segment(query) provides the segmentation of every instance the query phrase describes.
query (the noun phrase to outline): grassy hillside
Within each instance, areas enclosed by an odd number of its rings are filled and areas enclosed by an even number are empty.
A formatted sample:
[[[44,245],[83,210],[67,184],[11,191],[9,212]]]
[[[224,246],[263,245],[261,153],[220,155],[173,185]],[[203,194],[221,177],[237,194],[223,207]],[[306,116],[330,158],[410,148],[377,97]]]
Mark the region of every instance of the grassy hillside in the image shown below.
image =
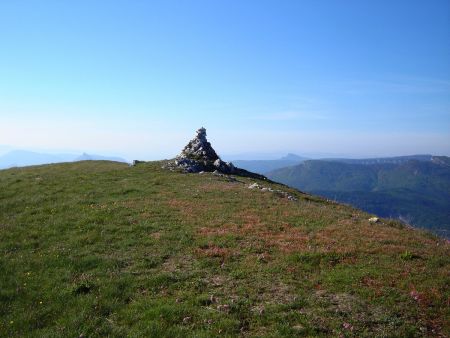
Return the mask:
[[[371,224],[364,212],[262,181],[260,185],[286,191],[297,197],[298,201],[289,200],[281,194],[247,187],[256,180],[237,177],[236,181],[211,174],[184,174],[160,169],[161,163],[147,163],[132,167],[120,163],[90,161],[0,171],[0,337],[129,337],[293,336],[416,336],[450,334],[449,312],[450,282],[450,244],[423,232],[405,228],[393,221]]]
[[[450,232],[450,166],[448,157],[434,157],[429,161],[410,160],[399,163],[380,163],[358,164],[317,160],[307,161],[296,166],[279,169],[268,174],[269,178],[302,190],[354,205],[367,211],[375,213],[384,217],[402,217],[414,225],[431,229],[445,235],[445,229]]]

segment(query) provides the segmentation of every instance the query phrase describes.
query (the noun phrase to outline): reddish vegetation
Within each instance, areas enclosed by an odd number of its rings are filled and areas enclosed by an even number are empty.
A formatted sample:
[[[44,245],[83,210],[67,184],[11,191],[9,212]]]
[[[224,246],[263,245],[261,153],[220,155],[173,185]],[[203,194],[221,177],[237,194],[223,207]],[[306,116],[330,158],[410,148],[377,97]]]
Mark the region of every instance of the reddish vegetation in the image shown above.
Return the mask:
[[[222,248],[212,244],[208,244],[207,246],[201,247],[196,249],[195,251],[196,255],[197,255],[201,257],[218,257],[224,259],[228,258],[229,257],[233,254],[232,250],[231,250],[227,248]]]
[[[171,199],[167,202],[169,207],[178,212],[181,213],[182,216],[188,220],[192,220],[202,216],[200,216],[205,209],[206,208],[199,203],[195,203],[190,201],[173,198],[174,199]]]
[[[232,234],[232,235],[256,237],[265,242],[264,247],[276,247],[285,252],[295,252],[307,250],[309,240],[307,235],[298,228],[294,227],[287,223],[284,223],[278,226],[273,229],[262,222],[260,216],[254,213],[247,213],[249,212],[237,215],[237,219],[241,220],[242,226],[235,223],[228,223],[216,228],[203,227],[198,230],[198,234],[205,237],[211,237],[222,236]]]

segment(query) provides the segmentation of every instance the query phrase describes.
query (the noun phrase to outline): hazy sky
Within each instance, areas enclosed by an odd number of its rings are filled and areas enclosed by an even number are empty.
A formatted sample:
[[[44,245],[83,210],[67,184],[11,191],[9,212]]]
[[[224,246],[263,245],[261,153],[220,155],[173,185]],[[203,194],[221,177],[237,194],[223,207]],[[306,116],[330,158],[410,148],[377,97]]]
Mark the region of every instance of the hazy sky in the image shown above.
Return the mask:
[[[92,1],[5,0],[0,3],[0,144],[21,148],[68,150],[115,154],[130,158],[154,159],[174,156],[201,126],[207,127],[209,139],[220,154],[291,152],[302,154],[322,152],[359,156],[393,155],[421,153],[450,154],[450,0],[365,1],[355,0],[191,1]]]

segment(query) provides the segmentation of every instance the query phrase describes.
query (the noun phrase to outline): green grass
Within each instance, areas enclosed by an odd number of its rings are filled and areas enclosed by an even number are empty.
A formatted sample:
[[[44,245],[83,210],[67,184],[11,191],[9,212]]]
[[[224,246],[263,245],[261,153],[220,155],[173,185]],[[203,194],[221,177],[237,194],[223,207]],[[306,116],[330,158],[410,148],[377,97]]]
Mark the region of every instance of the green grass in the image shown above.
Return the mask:
[[[185,174],[162,170],[160,162],[146,163],[133,167],[114,162],[90,161],[0,171],[0,337],[136,337],[287,336],[346,336],[365,337],[449,335],[450,249],[448,242],[423,232],[404,228],[394,221],[370,224],[366,213],[267,182],[259,184],[287,191],[299,198],[296,203],[276,194],[247,188],[253,179],[237,177],[237,183],[209,174]]]

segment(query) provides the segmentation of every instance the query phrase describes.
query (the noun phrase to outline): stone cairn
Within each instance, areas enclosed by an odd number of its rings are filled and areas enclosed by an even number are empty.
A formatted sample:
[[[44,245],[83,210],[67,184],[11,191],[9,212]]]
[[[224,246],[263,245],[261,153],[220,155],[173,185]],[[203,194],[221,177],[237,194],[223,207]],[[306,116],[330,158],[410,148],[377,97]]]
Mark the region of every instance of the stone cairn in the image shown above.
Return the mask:
[[[237,174],[241,169],[236,169],[232,163],[222,161],[206,138],[206,129],[202,127],[196,131],[196,137],[191,140],[184,148],[180,154],[171,162],[166,166],[169,168],[179,168],[188,173],[211,172],[216,171],[225,174]]]
[[[224,177],[233,182],[238,182],[235,178],[228,175],[235,175],[258,179],[263,181],[270,182],[265,176],[250,172],[240,168],[235,167],[232,163],[222,161],[206,138],[206,129],[202,127],[196,131],[196,137],[189,141],[180,154],[166,164],[162,167],[171,170],[181,170],[187,173],[198,173],[202,174],[206,172],[212,172],[218,176]],[[255,182],[247,188],[254,189],[263,192],[270,192],[275,193],[292,201],[297,201],[297,198],[281,190],[273,189],[269,187],[264,187]]]

